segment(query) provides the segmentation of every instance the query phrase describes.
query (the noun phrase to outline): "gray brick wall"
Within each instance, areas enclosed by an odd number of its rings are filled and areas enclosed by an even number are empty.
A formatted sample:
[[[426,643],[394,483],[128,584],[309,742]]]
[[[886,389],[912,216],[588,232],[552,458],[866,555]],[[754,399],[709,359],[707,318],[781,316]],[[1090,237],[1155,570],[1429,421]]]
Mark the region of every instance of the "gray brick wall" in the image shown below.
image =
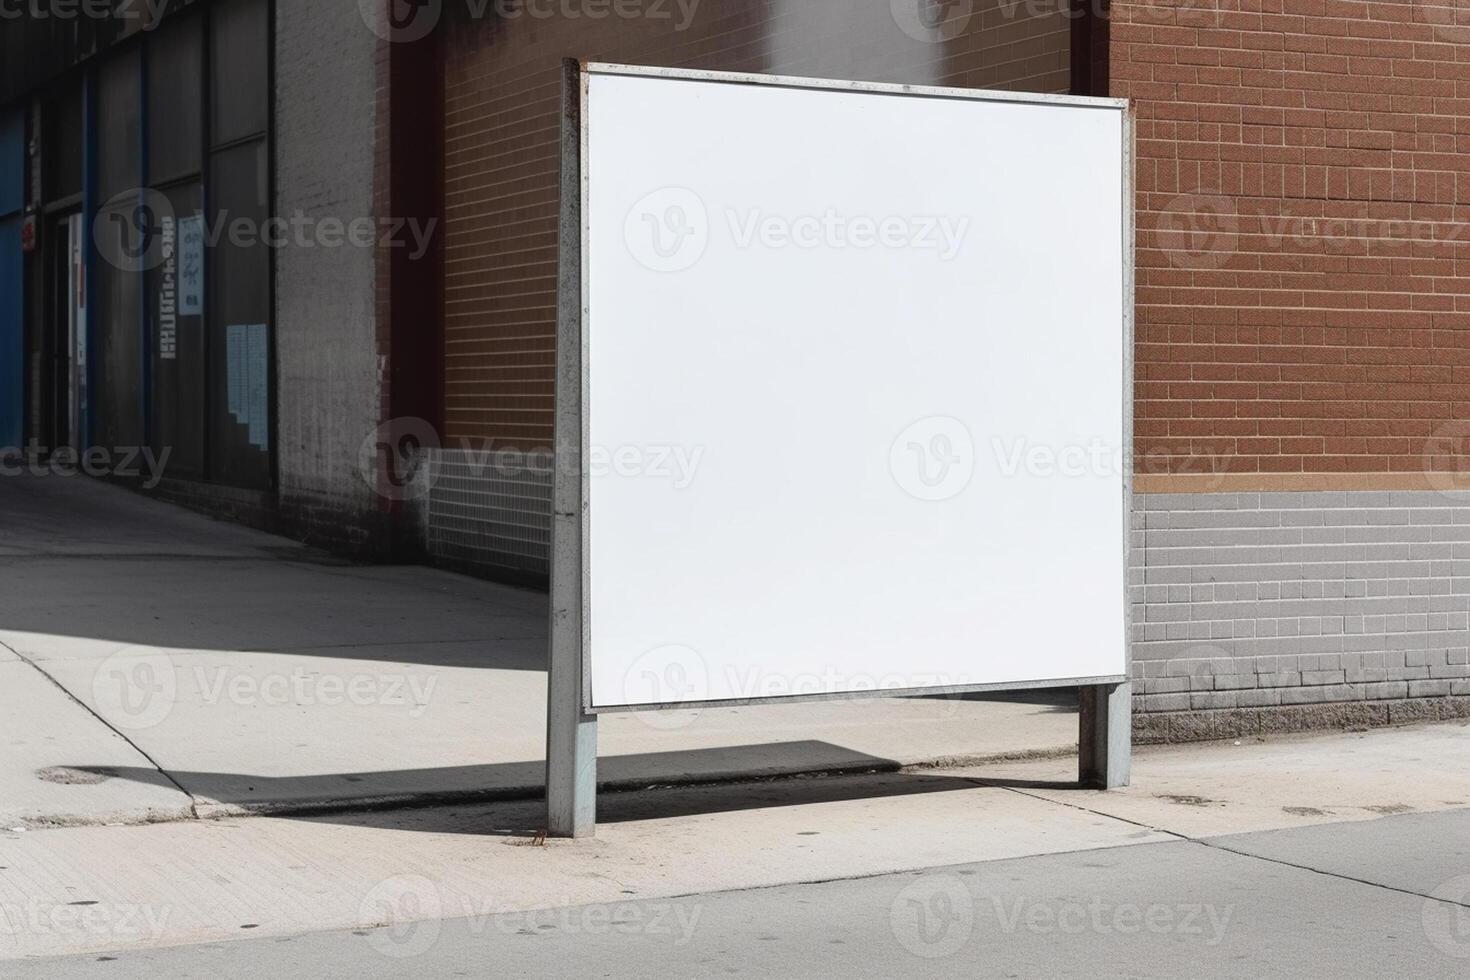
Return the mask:
[[[1470,493],[1420,492],[1185,493],[1135,497],[1130,578],[1136,708],[1143,713],[1255,708],[1470,694]]]
[[[1153,716],[1470,696],[1470,493],[1409,492],[1228,493],[1137,495],[1133,506],[1130,579],[1136,712]],[[428,550],[441,562],[501,576],[545,577],[549,539],[550,468],[501,474],[471,453],[439,452],[427,513]],[[1232,724],[1194,726],[1187,734],[1166,735],[1152,725],[1148,737],[1204,737],[1237,733],[1250,727]],[[1326,723],[1373,723],[1422,715],[1378,713],[1326,715]]]
[[[516,453],[501,455],[447,448],[433,453],[424,523],[428,552],[435,562],[498,578],[543,585],[549,576],[552,468],[549,461]]]

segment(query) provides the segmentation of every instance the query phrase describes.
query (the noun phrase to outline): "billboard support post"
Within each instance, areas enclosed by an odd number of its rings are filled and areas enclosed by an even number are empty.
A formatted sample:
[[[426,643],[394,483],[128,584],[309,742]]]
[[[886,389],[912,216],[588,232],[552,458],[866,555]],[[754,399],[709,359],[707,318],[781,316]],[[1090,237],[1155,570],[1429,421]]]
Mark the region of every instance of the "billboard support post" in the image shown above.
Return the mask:
[[[584,657],[586,633],[585,539],[584,528],[587,500],[582,461],[586,459],[584,343],[583,320],[585,298],[582,247],[584,176],[582,115],[584,80],[579,62],[565,61],[561,121],[561,154],[556,397],[556,437],[553,498],[547,755],[546,774],[549,836],[584,837],[595,833],[597,719],[584,708]]]
[[[1097,789],[1118,789],[1130,783],[1131,755],[1131,681],[1120,684],[1083,686],[1079,690],[1079,780],[1083,787]]]
[[[1085,788],[1114,789],[1129,785],[1131,773],[1132,736],[1132,681],[1114,685],[1083,685],[1079,690],[1079,782]],[[1135,285],[1133,257],[1135,253],[1134,140],[1132,107],[1123,112],[1123,196],[1122,205],[1124,298],[1123,311],[1124,374],[1123,381],[1123,446],[1133,446],[1133,372]],[[1125,582],[1130,568],[1133,475],[1131,467],[1124,466],[1122,503],[1129,541],[1125,542],[1123,559]],[[1124,602],[1125,642],[1131,644],[1132,630],[1131,603]]]

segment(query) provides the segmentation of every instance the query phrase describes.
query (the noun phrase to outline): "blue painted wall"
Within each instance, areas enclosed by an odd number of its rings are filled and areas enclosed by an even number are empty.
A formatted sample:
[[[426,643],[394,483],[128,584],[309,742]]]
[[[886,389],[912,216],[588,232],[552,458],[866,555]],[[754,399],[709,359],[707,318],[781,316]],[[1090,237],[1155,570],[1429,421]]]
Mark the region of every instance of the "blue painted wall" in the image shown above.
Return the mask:
[[[21,211],[24,201],[24,120],[19,112],[0,115],[0,449],[22,446],[23,439],[24,381],[23,277],[24,263],[21,248]]]

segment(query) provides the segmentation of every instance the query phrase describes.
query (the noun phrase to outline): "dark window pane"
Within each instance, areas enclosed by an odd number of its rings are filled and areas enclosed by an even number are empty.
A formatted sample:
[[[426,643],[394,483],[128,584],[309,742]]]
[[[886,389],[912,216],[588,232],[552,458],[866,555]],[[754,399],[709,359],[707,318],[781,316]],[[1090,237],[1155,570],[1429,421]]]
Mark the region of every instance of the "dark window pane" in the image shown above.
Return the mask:
[[[209,444],[211,477],[217,482],[262,489],[270,485],[270,366],[272,358],[270,343],[269,253],[261,234],[267,214],[266,187],[266,147],[263,139],[214,154],[211,158],[209,224],[218,244],[210,251],[206,275],[210,406]]]
[[[172,20],[149,37],[147,50],[148,82],[149,182],[154,185],[197,173],[200,168],[202,133],[202,36],[198,16]]]
[[[98,189],[104,202],[122,192],[136,190],[140,185],[140,135],[139,130],[140,64],[138,51],[133,49],[105,61],[98,78]]]
[[[212,7],[211,50],[211,119],[212,145],[218,145],[265,132],[267,126],[268,82],[267,7],[264,0],[227,0]]]
[[[82,131],[83,109],[82,89],[79,83],[73,85],[47,107],[44,126],[46,134],[44,153],[45,173],[43,179],[43,192],[48,202],[78,194],[82,192]]]
[[[97,316],[91,373],[97,387],[91,401],[94,406],[93,445],[116,449],[142,446],[141,355],[140,276],[137,271],[146,261],[143,230],[148,219],[146,209],[141,210],[136,196],[130,196],[99,212],[94,227],[100,260],[93,265]]]
[[[94,243],[102,260],[94,264],[97,311],[93,376],[96,382],[94,444],[115,448],[142,446],[142,326],[139,270],[146,262],[146,229],[152,218],[140,195],[140,135],[139,131],[140,61],[136,48],[105,60],[98,77],[98,187],[103,204],[93,225]]]
[[[20,111],[0,112],[0,216],[19,211],[25,203],[25,115]]]

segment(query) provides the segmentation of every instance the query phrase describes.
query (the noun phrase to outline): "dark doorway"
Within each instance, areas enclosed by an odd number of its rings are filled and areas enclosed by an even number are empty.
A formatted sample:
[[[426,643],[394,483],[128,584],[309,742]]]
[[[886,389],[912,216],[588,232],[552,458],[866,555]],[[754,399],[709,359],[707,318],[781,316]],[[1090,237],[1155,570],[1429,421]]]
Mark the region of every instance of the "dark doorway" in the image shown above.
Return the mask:
[[[42,360],[38,406],[42,414],[37,430],[45,449],[53,451],[64,447],[80,451],[84,437],[83,415],[86,395],[86,357],[85,282],[82,263],[83,251],[81,214],[73,212],[48,217],[43,238],[45,270],[45,305],[39,348]]]

